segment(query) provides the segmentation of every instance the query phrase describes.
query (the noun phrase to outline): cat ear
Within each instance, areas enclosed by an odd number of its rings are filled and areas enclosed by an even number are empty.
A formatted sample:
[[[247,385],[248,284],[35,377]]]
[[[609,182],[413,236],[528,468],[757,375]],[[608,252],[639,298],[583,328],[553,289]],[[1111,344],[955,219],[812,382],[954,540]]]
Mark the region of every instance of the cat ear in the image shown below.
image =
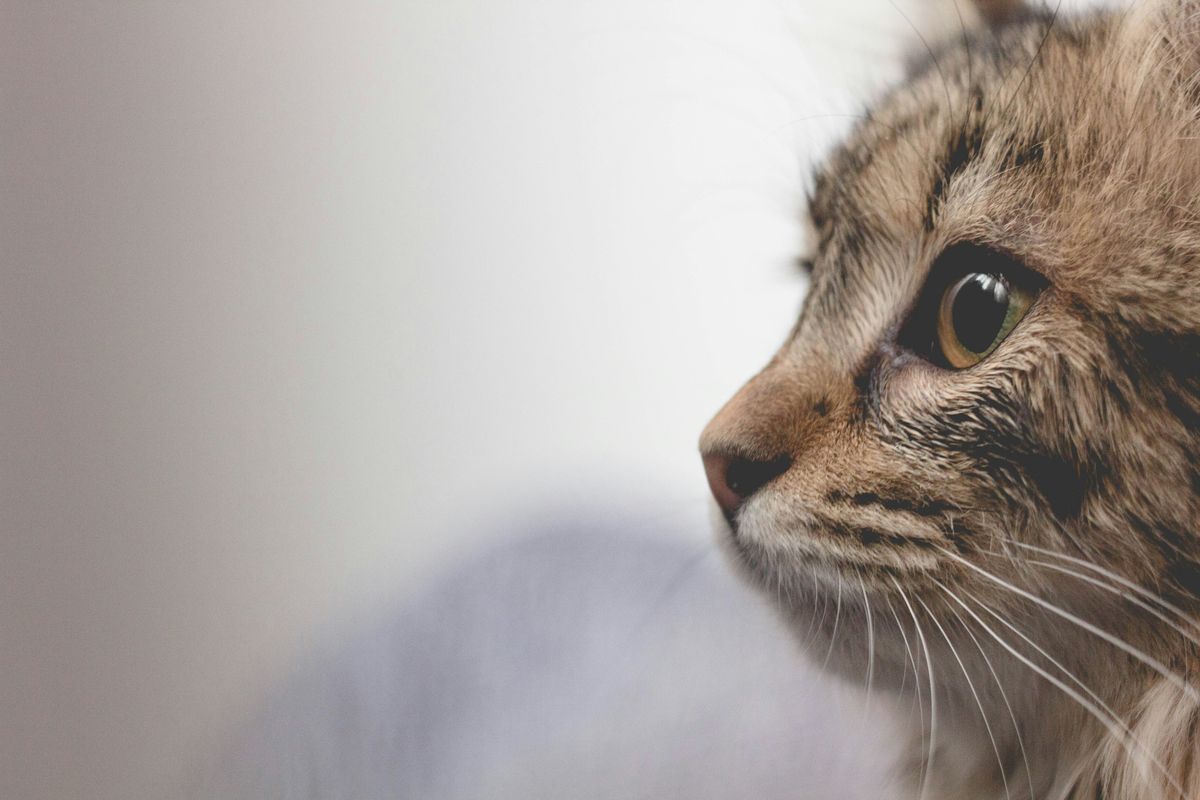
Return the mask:
[[[993,29],[1022,18],[1029,10],[1024,0],[974,0],[974,5],[977,11],[987,25]]]

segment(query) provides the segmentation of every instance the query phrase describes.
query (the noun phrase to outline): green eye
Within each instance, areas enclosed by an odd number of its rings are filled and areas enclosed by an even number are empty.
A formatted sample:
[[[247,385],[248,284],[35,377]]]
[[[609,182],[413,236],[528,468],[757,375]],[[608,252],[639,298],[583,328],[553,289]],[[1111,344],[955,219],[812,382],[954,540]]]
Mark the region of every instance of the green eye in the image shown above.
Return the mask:
[[[952,367],[962,369],[975,365],[988,356],[1004,339],[1027,312],[1034,299],[1033,293],[1019,287],[1002,274],[987,272],[970,272],[949,285],[942,295],[937,307],[936,340],[945,361]]]
[[[990,355],[1016,327],[1048,284],[1043,276],[1025,266],[1009,254],[972,242],[959,242],[948,247],[931,264],[924,288],[897,335],[897,342],[910,351],[944,368],[964,370],[977,364]]]

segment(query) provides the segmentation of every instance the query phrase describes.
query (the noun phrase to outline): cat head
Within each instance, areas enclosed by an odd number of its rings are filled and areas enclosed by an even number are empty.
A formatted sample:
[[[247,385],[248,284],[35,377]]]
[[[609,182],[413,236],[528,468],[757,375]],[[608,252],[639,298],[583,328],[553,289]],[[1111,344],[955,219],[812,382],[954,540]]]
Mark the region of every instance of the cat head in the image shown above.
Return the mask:
[[[837,597],[848,669],[862,670],[862,600],[869,596],[954,619],[986,607],[1075,631],[1070,623],[1029,598],[1108,619],[1120,637],[1160,639],[1112,588],[1116,576],[1190,609],[1200,593],[1197,433],[1200,422],[1200,94],[1200,2],[1175,1],[1070,19],[1003,3],[980,3],[989,24],[967,29],[928,50],[904,82],[876,103],[816,174],[810,198],[811,282],[801,315],[782,347],[713,419],[700,440],[709,483],[729,525],[725,540],[737,563],[800,623],[832,635],[833,611],[817,613]],[[1097,579],[1102,586],[1040,564],[1046,563]]]

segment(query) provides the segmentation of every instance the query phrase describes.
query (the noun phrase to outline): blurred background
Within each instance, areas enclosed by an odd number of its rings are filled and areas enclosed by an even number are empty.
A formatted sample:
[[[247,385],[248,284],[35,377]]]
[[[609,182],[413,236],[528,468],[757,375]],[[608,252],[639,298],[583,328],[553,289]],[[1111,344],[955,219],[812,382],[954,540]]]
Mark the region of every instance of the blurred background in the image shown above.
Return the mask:
[[[593,565],[659,564],[614,629],[636,627],[697,552],[716,592],[734,593],[711,546],[709,502],[695,444],[704,422],[782,341],[802,301],[799,222],[809,169],[878,87],[894,77],[915,36],[958,21],[929,3],[882,0],[440,0],[436,2],[3,2],[0,6],[0,437],[5,528],[0,545],[0,793],[4,798],[172,798],[210,754],[229,751],[265,701],[320,652],[333,653],[399,618],[410,632],[433,620],[442,644],[469,639],[482,605],[459,605],[454,619],[427,616],[453,575],[509,575],[494,597],[535,630],[546,607],[511,600],[534,584],[571,596]],[[502,658],[505,645],[465,644],[446,659]],[[613,637],[572,661],[607,672]],[[518,544],[533,535],[558,556],[528,561]],[[611,532],[623,555],[588,549]],[[702,626],[708,594],[684,615]],[[757,664],[793,653],[765,647]],[[625,590],[605,583],[598,603]]]

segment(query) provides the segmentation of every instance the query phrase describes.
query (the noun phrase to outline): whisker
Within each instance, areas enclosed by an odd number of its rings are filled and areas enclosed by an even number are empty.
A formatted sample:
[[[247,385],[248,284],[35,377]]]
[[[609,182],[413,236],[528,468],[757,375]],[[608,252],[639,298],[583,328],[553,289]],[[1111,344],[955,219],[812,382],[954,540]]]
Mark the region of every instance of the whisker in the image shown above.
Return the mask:
[[[1041,39],[1021,78],[1006,102],[999,118],[1004,119],[1009,119],[1009,112],[1017,98],[1023,85],[1039,60],[1049,37],[1057,21],[1062,4],[1062,0],[1058,1],[1047,23]]]
[[[1177,632],[1192,644],[1200,646],[1200,638],[1189,632],[1180,624],[1159,609],[1120,588],[1109,585],[1097,578],[1054,564],[1036,559],[1027,559],[1023,562],[1049,569],[1056,572],[1067,575],[1096,586],[1101,589],[1124,598],[1137,607],[1148,612]]]
[[[1022,558],[1020,563],[1040,566],[1091,584],[1102,590],[1119,596],[1152,615],[1173,629],[1191,643],[1200,647],[1200,639],[1158,608],[1154,607],[1151,603],[1158,603],[1168,610],[1173,610],[1187,622],[1199,628],[1194,620],[1184,612],[1140,586],[1102,568],[1092,565],[1095,572],[1118,582],[1121,586],[1114,586],[1099,579],[1059,565],[1032,558]],[[1062,554],[1040,548],[1030,547],[1033,551],[1047,553],[1087,567],[1088,562]],[[1013,558],[1008,554],[981,549],[976,552],[999,557]],[[1013,544],[1025,546],[1014,540]],[[1140,599],[1141,597],[1147,598],[1150,602]]]
[[[943,637],[962,672],[982,718],[986,733],[990,741],[999,768],[1005,796],[1008,800],[1012,800],[1008,784],[1007,774],[997,741],[994,735],[981,699],[975,688],[965,664],[959,655],[949,636],[930,608],[919,596],[915,596],[916,601],[924,608],[931,620]]]
[[[961,607],[1002,647],[1013,656],[1076,702],[1102,724],[1110,734],[1119,740],[1129,753],[1130,741],[1144,751],[1145,749],[1124,723],[1109,710],[1108,714],[1077,691],[1033,662],[1014,648],[987,625],[970,607],[936,579],[932,579],[951,599]],[[1182,800],[1187,800],[1187,795],[1165,768],[1151,754],[1145,753],[1163,773],[1166,779],[1179,794]],[[990,613],[996,614],[972,596],[973,600]]]
[[[1105,703],[1103,699],[1069,669],[997,612],[973,594],[963,589],[963,594],[1032,648],[1041,656],[1073,682],[1077,686],[1094,702],[1107,713],[1116,719],[1120,719],[1119,715]]]
[[[1122,735],[1122,744],[1131,755],[1129,744],[1135,745],[1142,755],[1146,755],[1151,761],[1173,784],[1181,794],[1185,794],[1172,779],[1165,766],[1155,758],[1151,752],[1140,740],[1122,717],[1118,714],[1093,690],[1064,665],[1052,656],[1044,649],[973,594],[964,590],[964,594],[986,612],[1031,647],[1090,697],[1096,706],[1109,716]],[[934,578],[934,583],[953,596],[952,592]],[[956,601],[963,604],[956,596]],[[1047,674],[1039,673],[1048,678]]]
[[[1116,647],[1152,669],[1194,701],[1200,701],[1200,693],[1166,665],[1116,636],[1042,598],[1014,585],[961,557],[944,547],[936,546],[938,550],[950,558],[967,567],[1000,586],[1034,603]]]
[[[782,574],[776,569],[775,575],[777,607],[784,608],[784,599],[788,594],[784,578]]]
[[[887,603],[899,630],[909,661],[913,668],[915,690],[914,695],[918,708],[918,716],[921,740],[924,744],[926,734],[924,708],[920,678],[916,659],[903,625],[890,599],[885,597]],[[922,770],[922,784],[924,784],[924,764]],[[907,664],[904,673],[904,680],[907,676]],[[911,713],[911,702],[909,707]]]
[[[811,645],[813,637],[817,636],[822,628],[827,615],[829,603],[828,599],[824,593],[814,594],[814,606],[817,597],[820,597],[821,603],[821,615],[815,626],[815,630],[810,627],[811,634],[805,644],[806,649]],[[812,618],[816,619],[815,613]]]
[[[990,659],[982,645],[966,623],[960,613],[952,607],[947,607],[959,622],[978,650],[994,681],[1000,694],[1012,724],[1017,743],[1025,770],[1028,786],[1030,800],[1034,800],[1036,793],[1033,786],[1032,770],[1030,766],[1020,727],[1003,685]]]
[[[919,800],[924,800],[926,793],[929,776],[933,768],[936,742],[937,718],[937,702],[934,681],[933,667],[930,652],[922,630],[914,610],[905,593],[897,580],[893,576],[892,580],[913,619],[915,630],[924,653],[929,681],[930,709],[930,732],[928,749],[919,796]]]
[[[907,14],[896,4],[895,0],[888,0],[893,8],[901,15],[917,37],[925,49],[935,67],[942,82],[945,95],[947,115],[953,115],[953,104],[951,99],[948,80],[936,55],[926,39]]]
[[[842,579],[839,573],[838,580],[838,588],[836,598],[836,604],[835,617],[832,631],[830,635],[830,641],[826,656],[822,664],[822,671],[825,671],[833,651],[836,641],[840,619],[842,590]]]
[[[868,648],[866,678],[866,692],[865,711],[869,714],[871,703],[874,670],[875,650],[874,628],[871,608],[869,599],[861,572],[858,575],[863,597],[867,625],[868,641]]]
[[[1089,561],[1052,550],[1013,540],[1013,544],[1028,550],[1061,559],[1094,572],[1117,583],[1144,598],[1153,602],[1174,613],[1200,631],[1200,623],[1185,610],[1171,603],[1148,589],[1121,575]]]

